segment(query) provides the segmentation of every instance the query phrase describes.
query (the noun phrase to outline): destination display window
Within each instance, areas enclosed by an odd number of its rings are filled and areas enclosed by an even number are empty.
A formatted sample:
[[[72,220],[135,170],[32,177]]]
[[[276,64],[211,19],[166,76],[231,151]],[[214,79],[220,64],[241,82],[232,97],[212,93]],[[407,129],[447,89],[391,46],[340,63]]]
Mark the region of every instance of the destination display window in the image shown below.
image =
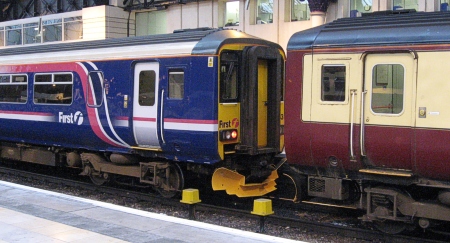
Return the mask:
[[[399,64],[379,64],[374,66],[373,71],[372,77],[372,81],[371,108],[374,113],[395,114],[400,114],[403,110],[403,102],[404,80],[404,67]]]
[[[33,99],[36,104],[72,104],[73,82],[73,75],[70,73],[56,73],[54,74],[36,74],[34,77],[34,94]]]
[[[153,106],[155,103],[155,93],[156,75],[155,71],[151,70],[147,70],[145,71],[141,71],[139,75],[139,105],[144,106]]]
[[[346,87],[346,65],[336,65],[323,65],[321,73],[322,74],[321,93],[321,101],[328,101],[341,102],[345,101],[346,93],[345,87]]]
[[[0,102],[15,103],[26,103],[27,99],[27,75],[0,75]]]
[[[169,71],[169,98],[174,99],[182,99],[184,96],[184,71],[182,70],[173,70]]]

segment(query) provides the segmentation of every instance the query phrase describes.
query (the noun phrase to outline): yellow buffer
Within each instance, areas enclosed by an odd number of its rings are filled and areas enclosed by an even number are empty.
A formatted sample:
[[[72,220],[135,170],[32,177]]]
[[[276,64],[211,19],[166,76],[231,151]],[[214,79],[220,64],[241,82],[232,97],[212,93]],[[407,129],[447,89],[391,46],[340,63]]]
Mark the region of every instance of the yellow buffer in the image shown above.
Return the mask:
[[[225,168],[218,168],[214,173],[212,179],[212,184],[213,190],[226,190],[227,194],[231,195],[235,195],[239,197],[248,197],[261,196],[273,191],[276,190],[276,184],[275,180],[278,178],[278,174],[276,170],[272,171],[271,175],[265,180],[261,183],[257,183],[245,184],[245,177],[235,171],[230,170]]]

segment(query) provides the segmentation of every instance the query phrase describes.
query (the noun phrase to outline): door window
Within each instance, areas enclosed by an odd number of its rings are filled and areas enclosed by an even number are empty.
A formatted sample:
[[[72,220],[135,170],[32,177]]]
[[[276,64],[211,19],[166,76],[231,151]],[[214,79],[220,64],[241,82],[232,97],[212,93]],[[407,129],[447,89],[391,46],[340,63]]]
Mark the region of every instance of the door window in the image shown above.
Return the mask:
[[[139,105],[144,106],[153,106],[155,103],[155,85],[156,75],[155,71],[151,70],[149,71],[141,71],[139,75]]]
[[[374,66],[373,71],[372,83],[371,108],[374,113],[394,114],[398,114],[403,111],[403,107],[404,75],[404,67],[399,64],[379,64]]]

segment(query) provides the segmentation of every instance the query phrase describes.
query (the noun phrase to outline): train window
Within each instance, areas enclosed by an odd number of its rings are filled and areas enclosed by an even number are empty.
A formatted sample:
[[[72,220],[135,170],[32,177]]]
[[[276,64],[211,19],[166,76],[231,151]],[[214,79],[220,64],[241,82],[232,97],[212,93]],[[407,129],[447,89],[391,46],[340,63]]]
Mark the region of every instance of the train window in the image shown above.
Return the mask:
[[[41,74],[39,75],[35,75],[35,82],[51,82],[52,80],[52,75],[50,74]]]
[[[104,77],[103,72],[99,71],[93,71],[89,72],[89,86],[87,94],[87,102],[88,106],[93,107],[98,107],[102,105],[103,99],[103,83]]]
[[[54,74],[36,74],[34,77],[34,95],[33,99],[36,104],[72,104],[73,80],[73,75],[70,73],[56,73]]]
[[[17,103],[26,103],[27,99],[27,75],[0,75],[0,102]]]
[[[155,71],[151,70],[146,70],[148,71],[141,71],[139,75],[139,105],[144,106],[153,106],[155,103],[155,93],[156,75]]]
[[[346,88],[346,69],[345,65],[322,65],[322,72],[321,97],[322,101],[335,101],[340,102],[345,101],[346,94],[345,86]]]
[[[372,79],[372,92],[371,105],[372,111],[376,113],[393,114],[398,114],[402,112],[403,108],[403,101],[404,79],[404,67],[399,64],[380,64],[374,66],[373,70]]]
[[[184,71],[177,70],[175,71],[169,71],[169,98],[178,99],[182,99],[184,96]]]
[[[10,75],[1,75],[0,78],[0,83],[10,83],[11,78]]]
[[[72,74],[55,74],[54,77],[54,81],[57,82],[72,82]]]
[[[238,90],[239,68],[239,57],[238,53],[234,52],[225,52],[221,55],[220,78],[220,98],[221,102],[237,102],[238,96]]]

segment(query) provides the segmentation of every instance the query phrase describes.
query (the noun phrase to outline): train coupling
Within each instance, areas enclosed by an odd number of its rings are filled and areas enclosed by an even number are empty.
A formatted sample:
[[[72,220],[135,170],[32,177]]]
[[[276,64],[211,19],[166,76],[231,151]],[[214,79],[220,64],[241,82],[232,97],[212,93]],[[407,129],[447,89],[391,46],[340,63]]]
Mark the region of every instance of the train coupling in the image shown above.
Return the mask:
[[[276,170],[273,170],[266,180],[261,183],[245,183],[245,176],[235,171],[227,169],[227,168],[217,168],[212,177],[212,184],[213,190],[225,190],[227,194],[231,195],[235,195],[239,197],[249,197],[262,196],[275,190],[276,190],[276,184],[275,180],[278,178],[278,174]]]

